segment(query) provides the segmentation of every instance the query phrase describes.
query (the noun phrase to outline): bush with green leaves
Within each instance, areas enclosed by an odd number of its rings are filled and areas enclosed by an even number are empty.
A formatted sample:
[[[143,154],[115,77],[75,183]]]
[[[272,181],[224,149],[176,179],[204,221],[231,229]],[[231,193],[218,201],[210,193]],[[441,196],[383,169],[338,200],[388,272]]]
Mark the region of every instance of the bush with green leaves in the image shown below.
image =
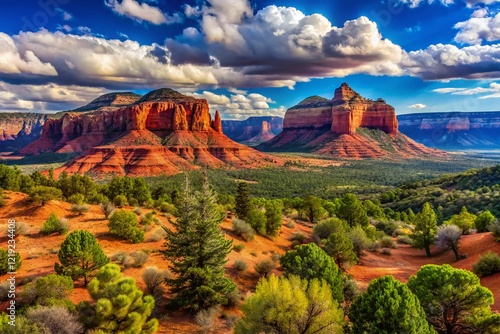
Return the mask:
[[[0,248],[0,275],[3,275],[9,272],[14,272],[21,267],[22,263],[22,261],[21,257],[19,253],[15,253],[15,255],[14,259],[15,259],[14,263],[10,263],[9,260],[9,253],[8,249]]]
[[[85,204],[73,204],[70,209],[70,211],[78,215],[82,215],[90,210],[90,209],[89,205]]]
[[[495,221],[489,224],[488,229],[497,240],[498,241],[500,241],[500,220],[496,219]]]
[[[82,278],[84,279],[84,285],[86,286],[90,277],[92,277],[94,272],[109,262],[109,259],[103,251],[95,237],[89,231],[77,230],[68,235],[63,242],[58,253],[58,256],[60,263],[56,263],[54,267],[56,272],[61,275],[69,276],[74,280]]]
[[[393,237],[385,236],[380,239],[380,243],[381,247],[386,248],[393,248],[393,249],[397,248],[397,245],[392,238]]]
[[[426,320],[426,315],[418,299],[405,284],[398,281],[391,276],[385,276],[380,278],[373,280],[368,287],[367,291],[354,300],[349,311],[349,317],[353,325],[352,330],[352,334],[387,334],[391,333],[426,334],[436,334],[434,330]]]
[[[257,285],[255,293],[245,301],[241,308],[244,314],[243,318],[237,322],[234,333],[239,334],[272,333],[288,333],[292,334],[299,333],[310,334],[314,333],[319,334],[342,333],[344,315],[337,301],[333,299],[330,286],[324,281],[316,279],[308,280],[299,278],[295,276],[278,278],[273,275],[266,279],[261,279]]]
[[[401,235],[397,237],[397,242],[398,244],[402,244],[413,245],[413,239],[409,236],[405,235]]]
[[[334,298],[341,303],[343,299],[343,294],[342,273],[337,266],[332,258],[322,249],[314,243],[307,244],[299,246],[292,250],[290,250],[280,258],[280,262],[281,266],[284,270],[284,275],[289,276],[294,275],[304,279],[312,279],[316,278],[321,280],[325,280],[331,287]]]
[[[491,251],[481,256],[476,264],[474,264],[472,270],[477,276],[482,277],[494,274],[500,272],[500,256],[497,254]]]
[[[128,198],[124,195],[117,195],[114,199],[113,201],[114,205],[121,208],[122,207],[128,204],[127,199]]]
[[[453,215],[449,220],[444,222],[445,225],[453,225],[457,226],[462,230],[462,234],[468,234],[473,227],[476,219],[475,215],[468,212],[467,207],[463,206],[459,214]]]
[[[339,232],[335,232],[330,235],[326,241],[324,249],[326,253],[332,257],[337,265],[342,269],[346,269],[350,266],[356,264],[358,261],[358,257],[354,251],[354,247],[352,241],[343,233]]]
[[[117,236],[135,243],[144,242],[144,232],[139,227],[137,216],[131,212],[123,210],[118,210],[110,217],[108,225],[110,233]]]
[[[363,251],[369,246],[371,242],[369,238],[368,238],[364,229],[360,226],[356,226],[347,231],[346,235],[351,241],[353,245],[353,249],[357,256],[360,257],[363,255]]]
[[[488,232],[488,226],[495,221],[495,217],[488,209],[477,216],[475,220],[474,224],[478,233]]]
[[[255,236],[255,232],[251,225],[245,222],[245,221],[238,218],[234,218],[232,221],[232,231],[239,236],[241,236],[245,241],[249,241],[253,240]]]
[[[57,200],[62,199],[62,192],[59,188],[43,186],[39,185],[41,186],[36,186],[31,189],[29,193],[29,198],[32,202],[36,204],[45,205],[48,201],[53,200]]]
[[[69,230],[69,224],[66,218],[58,218],[53,212],[44,223],[40,232],[43,235],[47,235],[55,233],[58,233],[62,235],[66,234]]]
[[[83,194],[77,193],[68,197],[67,201],[72,204],[79,205],[81,205],[85,203],[85,197]]]
[[[10,319],[6,313],[0,313],[0,333],[5,334],[52,334],[49,328],[40,323],[36,323],[32,321],[27,319],[26,316],[20,315],[16,316],[15,326],[9,325]]]
[[[21,293],[21,296],[23,304],[31,306],[35,305],[48,306],[62,306],[69,309],[71,311],[75,311],[75,306],[69,299],[73,291],[74,285],[72,280],[70,277],[53,274],[48,274],[50,275],[40,277],[25,285]]]
[[[346,222],[341,220],[337,218],[329,218],[318,223],[313,227],[311,235],[313,240],[318,244],[327,239],[333,233],[344,233],[348,230],[348,226]]]
[[[92,298],[93,302],[85,301],[80,303],[77,308],[80,315],[80,319],[88,330],[100,331],[106,333],[135,333],[150,334],[155,333],[158,329],[159,322],[150,316],[154,308],[155,302],[153,297],[149,295],[145,296],[138,288],[134,279],[129,277],[124,277],[120,271],[120,267],[114,264],[107,264],[98,271],[95,278],[88,285],[88,290]]]
[[[435,265],[425,265],[413,276],[409,280],[407,284],[410,290],[419,298],[420,302],[426,313],[428,320],[439,333],[497,333],[483,327],[487,324],[481,323],[492,315],[490,307],[493,302],[493,296],[490,290],[481,286],[479,278],[472,272],[461,269],[456,269],[446,264],[441,266]]]

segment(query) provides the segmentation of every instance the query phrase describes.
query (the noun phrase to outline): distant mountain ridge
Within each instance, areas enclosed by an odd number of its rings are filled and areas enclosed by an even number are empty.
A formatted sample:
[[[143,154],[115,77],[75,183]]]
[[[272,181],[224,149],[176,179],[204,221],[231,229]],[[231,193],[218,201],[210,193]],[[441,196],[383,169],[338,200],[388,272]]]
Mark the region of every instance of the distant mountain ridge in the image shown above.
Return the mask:
[[[400,131],[418,142],[430,147],[445,149],[500,149],[500,112],[438,112],[434,113],[423,113],[402,115],[398,116]]]
[[[222,120],[222,125],[224,133],[231,139],[251,146],[256,145],[271,139],[283,131],[283,118],[271,116],[258,116],[256,117],[251,117],[245,120]]]

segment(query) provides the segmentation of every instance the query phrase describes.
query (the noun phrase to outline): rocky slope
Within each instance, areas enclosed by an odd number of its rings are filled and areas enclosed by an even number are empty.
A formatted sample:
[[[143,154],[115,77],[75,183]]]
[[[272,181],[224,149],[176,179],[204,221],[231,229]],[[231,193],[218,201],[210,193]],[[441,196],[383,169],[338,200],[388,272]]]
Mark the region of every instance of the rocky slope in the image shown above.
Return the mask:
[[[139,175],[173,174],[203,166],[220,167],[226,166],[249,167],[275,163],[275,159],[232,141],[223,134],[220,116],[217,111],[212,121],[207,100],[185,96],[170,89],[161,89],[149,93],[129,105],[113,110],[100,108],[91,112],[66,113],[60,119],[47,119],[40,138],[21,150],[20,154],[35,155],[47,152],[66,153],[84,153],[61,168],[58,172],[64,170],[71,173],[84,173],[88,172]]]
[[[426,113],[402,115],[398,116],[400,131],[418,142],[430,147],[445,149],[500,149],[500,112],[470,112],[466,113],[458,112],[444,112],[442,113]]]
[[[5,152],[16,151],[37,139],[40,135],[44,124],[49,116],[45,114],[27,113],[2,113],[0,116],[0,152]]]
[[[224,133],[230,138],[238,142],[253,146],[269,140],[279,134],[283,129],[283,118],[270,116],[262,116],[260,117],[251,117],[244,121],[232,120],[223,120],[222,125]]]
[[[350,158],[415,157],[426,155],[442,155],[443,153],[426,147],[415,142],[398,131],[398,124],[394,108],[381,99],[375,101],[363,98],[344,83],[335,92],[333,99],[329,100],[318,96],[314,96],[306,99],[286,112],[283,127],[283,132],[269,141],[257,146],[258,150],[267,151],[310,152]]]

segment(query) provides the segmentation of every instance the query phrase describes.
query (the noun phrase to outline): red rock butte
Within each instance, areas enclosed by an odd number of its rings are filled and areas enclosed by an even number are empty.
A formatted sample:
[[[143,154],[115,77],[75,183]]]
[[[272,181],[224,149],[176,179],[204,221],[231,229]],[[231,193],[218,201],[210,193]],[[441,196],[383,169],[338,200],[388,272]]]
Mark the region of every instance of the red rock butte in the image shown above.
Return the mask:
[[[47,152],[66,153],[83,153],[81,155],[61,168],[58,172],[63,170],[72,173],[84,173],[89,172],[137,175],[173,174],[203,166],[220,167],[231,165],[238,167],[252,167],[275,163],[275,159],[231,140],[222,133],[221,118],[217,110],[213,120],[209,112],[209,106],[206,100],[187,96],[167,88],[149,92],[142,97],[128,94],[125,98],[116,93],[112,96],[105,95],[78,109],[74,112],[63,113],[61,117],[48,119],[44,124],[41,137],[21,150],[20,154],[35,155]]]
[[[412,157],[424,155],[444,155],[439,151],[430,149],[415,142],[398,131],[398,124],[395,109],[386,103],[383,99],[371,100],[364,98],[344,83],[335,90],[334,96],[331,100],[318,96],[309,97],[287,111],[285,115],[283,126],[283,132],[269,141],[258,146],[259,150],[266,151],[311,152],[349,158],[374,158],[390,156],[398,157]]]

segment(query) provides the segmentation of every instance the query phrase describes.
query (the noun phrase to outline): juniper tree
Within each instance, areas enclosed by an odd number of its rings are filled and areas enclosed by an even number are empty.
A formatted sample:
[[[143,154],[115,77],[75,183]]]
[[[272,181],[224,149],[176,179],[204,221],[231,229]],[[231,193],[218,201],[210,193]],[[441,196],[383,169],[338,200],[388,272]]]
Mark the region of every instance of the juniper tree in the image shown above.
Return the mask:
[[[369,218],[366,210],[361,201],[353,194],[347,194],[342,197],[339,208],[337,214],[339,218],[344,220],[348,223],[351,228],[357,225],[360,225],[364,227],[368,226],[369,222]]]
[[[249,213],[251,207],[250,202],[250,197],[248,188],[248,184],[245,182],[240,182],[238,185],[236,198],[235,199],[235,206],[236,216],[242,220],[246,220]]]
[[[353,243],[344,233],[340,233],[336,232],[331,234],[328,238],[325,244],[325,252],[333,258],[335,262],[340,268],[344,270],[346,266],[354,264],[358,262],[358,257],[354,251],[354,247]]]
[[[93,272],[108,263],[109,259],[105,254],[94,236],[88,231],[77,230],[68,235],[62,244],[58,254],[60,264],[56,263],[54,268],[57,273],[61,275],[69,276],[74,280],[81,278],[84,278],[84,285],[87,286],[88,278],[91,277]]]
[[[158,328],[158,320],[153,318],[149,319],[154,307],[155,302],[153,297],[148,295],[144,297],[141,290],[137,287],[134,279],[129,277],[123,277],[120,271],[120,267],[115,264],[107,264],[99,270],[95,278],[88,284],[88,290],[94,302],[85,301],[78,304],[78,309],[82,323],[84,323],[87,329],[92,329],[99,333],[108,333],[151,334],[156,332]]]
[[[180,195],[177,208],[178,214],[177,220],[172,223],[174,229],[167,229],[167,233],[165,245],[166,249],[162,251],[165,258],[169,260],[171,264],[169,268],[175,277],[166,279],[166,283],[170,287],[170,291],[173,295],[173,302],[176,306],[193,310],[207,309],[215,305],[227,303],[227,293],[235,289],[235,284],[225,276],[224,266],[227,261],[226,257],[232,249],[232,241],[225,239],[219,225],[224,218],[224,213],[218,208],[216,196],[205,175],[201,192],[194,192],[190,189],[188,180],[186,179],[185,189]]]
[[[437,224],[437,220],[436,215],[429,203],[425,203],[422,208],[420,212],[415,216],[415,228],[411,237],[413,241],[413,246],[420,249],[424,248],[428,257],[432,257],[431,256],[430,246],[435,242],[437,235],[438,229]]]

